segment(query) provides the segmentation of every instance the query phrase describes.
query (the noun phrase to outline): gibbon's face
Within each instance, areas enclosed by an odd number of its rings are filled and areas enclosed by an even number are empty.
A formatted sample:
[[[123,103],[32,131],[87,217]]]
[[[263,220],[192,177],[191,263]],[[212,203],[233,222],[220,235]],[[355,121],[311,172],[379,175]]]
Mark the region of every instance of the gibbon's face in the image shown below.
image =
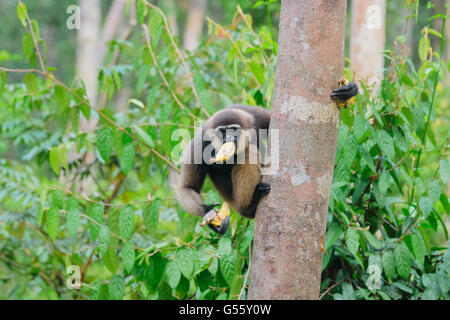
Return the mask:
[[[221,145],[214,158],[211,159],[211,163],[215,163],[219,162],[223,163],[230,159],[235,155],[237,148],[237,144],[241,126],[237,124],[231,124],[233,125],[220,126],[215,129],[216,134],[216,138],[221,141]]]

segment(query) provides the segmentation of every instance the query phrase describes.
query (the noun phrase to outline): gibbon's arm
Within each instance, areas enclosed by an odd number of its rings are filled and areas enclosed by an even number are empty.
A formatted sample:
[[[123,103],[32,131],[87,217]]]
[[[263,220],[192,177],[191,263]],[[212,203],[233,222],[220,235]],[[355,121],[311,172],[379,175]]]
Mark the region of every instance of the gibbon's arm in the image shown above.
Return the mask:
[[[181,165],[181,170],[177,193],[178,202],[183,209],[189,213],[200,216],[203,216],[218,204],[207,205],[203,203],[200,194],[208,169],[207,165],[203,163],[197,164],[194,163],[194,146],[196,146],[199,138],[201,139],[201,134],[196,134],[195,136],[184,149]],[[200,139],[199,146],[203,146]],[[203,148],[201,148],[200,152],[202,152]]]

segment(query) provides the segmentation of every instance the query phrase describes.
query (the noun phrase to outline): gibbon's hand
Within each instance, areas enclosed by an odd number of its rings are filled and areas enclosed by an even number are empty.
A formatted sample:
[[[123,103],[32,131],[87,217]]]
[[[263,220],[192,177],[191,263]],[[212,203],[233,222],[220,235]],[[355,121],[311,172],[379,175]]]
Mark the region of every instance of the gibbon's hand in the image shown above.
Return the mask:
[[[343,79],[339,82],[340,86],[340,87],[332,91],[331,95],[329,96],[334,100],[336,100],[338,107],[347,107],[348,103],[352,101],[350,100],[358,94],[358,88],[357,84],[353,82],[351,82],[347,81],[349,80]]]
[[[219,211],[213,209],[206,213],[201,224],[202,227],[206,224],[214,231],[219,234],[225,234],[229,226],[230,221],[229,214],[230,216],[230,211],[227,203],[225,201]]]

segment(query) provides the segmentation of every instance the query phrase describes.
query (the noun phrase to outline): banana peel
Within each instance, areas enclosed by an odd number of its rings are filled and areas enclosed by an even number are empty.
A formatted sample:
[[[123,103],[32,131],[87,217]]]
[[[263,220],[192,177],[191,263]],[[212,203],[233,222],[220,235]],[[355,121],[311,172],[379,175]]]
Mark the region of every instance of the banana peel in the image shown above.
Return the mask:
[[[229,215],[230,217],[230,211],[229,206],[225,201],[219,211],[213,209],[206,213],[200,225],[201,226],[207,225],[216,232],[220,234],[224,234],[227,230],[229,226],[230,220]]]
[[[215,157],[211,159],[211,163],[221,162],[225,162],[226,161],[234,155],[236,151],[236,146],[234,142],[225,142],[221,147]]]

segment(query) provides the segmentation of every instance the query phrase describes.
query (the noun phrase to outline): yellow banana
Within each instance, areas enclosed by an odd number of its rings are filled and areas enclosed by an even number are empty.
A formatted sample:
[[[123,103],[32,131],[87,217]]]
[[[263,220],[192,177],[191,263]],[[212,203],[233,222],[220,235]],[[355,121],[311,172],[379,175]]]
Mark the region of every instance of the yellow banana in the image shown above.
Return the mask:
[[[233,156],[236,150],[236,146],[234,142],[225,142],[221,147],[215,157],[216,158],[211,159],[211,163],[221,162],[225,162],[226,161],[231,157]]]

